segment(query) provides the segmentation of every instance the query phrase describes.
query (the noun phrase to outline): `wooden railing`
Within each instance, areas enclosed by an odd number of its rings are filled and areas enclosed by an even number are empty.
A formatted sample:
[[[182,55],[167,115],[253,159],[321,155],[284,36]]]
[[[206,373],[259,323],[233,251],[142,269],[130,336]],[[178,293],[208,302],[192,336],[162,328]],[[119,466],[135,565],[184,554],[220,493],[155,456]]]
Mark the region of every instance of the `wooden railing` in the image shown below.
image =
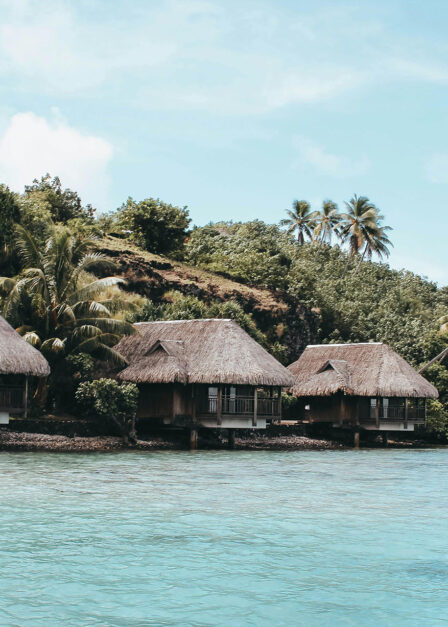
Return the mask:
[[[406,419],[405,406],[389,406],[385,412],[383,407],[380,407],[379,412],[379,420],[402,422]],[[422,407],[408,407],[407,414],[407,420],[412,421],[424,422],[426,413],[425,412],[425,407],[421,406]],[[376,407],[370,407],[370,421],[376,421]]]
[[[12,411],[10,410],[22,411],[24,408],[24,392],[23,388],[19,387],[0,387],[0,411]]]
[[[253,396],[230,396],[222,395],[222,415],[254,415],[255,401]],[[280,398],[257,398],[257,416],[280,416]],[[211,398],[203,398],[200,404],[199,412],[209,414],[218,414],[218,397]]]

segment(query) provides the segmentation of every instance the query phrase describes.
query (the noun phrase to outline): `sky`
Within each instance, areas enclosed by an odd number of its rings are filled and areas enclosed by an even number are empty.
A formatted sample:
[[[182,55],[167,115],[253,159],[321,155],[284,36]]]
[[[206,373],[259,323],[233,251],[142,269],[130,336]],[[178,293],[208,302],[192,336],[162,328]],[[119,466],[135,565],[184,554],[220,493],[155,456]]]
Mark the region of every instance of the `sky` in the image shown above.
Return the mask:
[[[326,197],[337,202],[342,210],[354,193],[368,196],[385,216],[394,245],[390,259],[392,267],[412,270],[444,285],[448,284],[447,244],[448,148],[448,2],[444,0],[307,1],[303,0],[37,0],[0,0],[0,181],[17,190],[48,172],[61,178],[63,185],[79,191],[83,201],[105,211],[119,207],[130,195],[137,200],[153,196],[180,206],[188,206],[193,223],[199,225],[218,220],[261,220],[276,224],[295,198],[309,200],[316,210]]]

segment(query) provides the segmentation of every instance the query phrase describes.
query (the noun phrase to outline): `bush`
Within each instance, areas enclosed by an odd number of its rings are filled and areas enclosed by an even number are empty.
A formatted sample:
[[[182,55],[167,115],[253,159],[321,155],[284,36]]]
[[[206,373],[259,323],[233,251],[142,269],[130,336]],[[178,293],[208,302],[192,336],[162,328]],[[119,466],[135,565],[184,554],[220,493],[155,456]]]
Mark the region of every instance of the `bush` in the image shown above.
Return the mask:
[[[125,204],[118,211],[118,226],[122,229],[130,232],[130,238],[150,252],[161,254],[176,253],[182,249],[190,221],[187,208],[180,208],[163,202],[158,199],[149,198],[137,203],[130,197]]]
[[[135,418],[137,409],[139,392],[137,386],[132,383],[119,383],[117,380],[103,378],[94,381],[81,383],[76,392],[75,397],[79,407],[83,410],[90,416],[101,419],[112,420],[119,428],[125,443],[136,443],[135,424]]]
[[[440,437],[444,438],[448,438],[448,409],[443,403],[437,400],[431,400],[428,404],[426,427],[428,431],[435,434]]]

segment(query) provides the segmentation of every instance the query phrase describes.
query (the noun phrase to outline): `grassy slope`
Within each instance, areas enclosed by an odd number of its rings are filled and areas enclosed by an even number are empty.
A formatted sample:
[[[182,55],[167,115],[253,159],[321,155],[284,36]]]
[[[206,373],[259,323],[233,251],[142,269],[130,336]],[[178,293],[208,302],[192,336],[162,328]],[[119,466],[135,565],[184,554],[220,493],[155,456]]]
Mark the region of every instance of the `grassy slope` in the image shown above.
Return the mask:
[[[173,289],[199,296],[208,296],[221,301],[232,299],[242,303],[250,303],[254,310],[270,312],[271,315],[280,315],[287,311],[288,306],[281,298],[269,290],[248,286],[222,276],[161,256],[153,254],[143,250],[129,242],[118,238],[108,237],[101,241],[101,251],[119,262],[121,273],[128,279],[130,287],[136,291],[150,297],[160,295],[162,291]]]

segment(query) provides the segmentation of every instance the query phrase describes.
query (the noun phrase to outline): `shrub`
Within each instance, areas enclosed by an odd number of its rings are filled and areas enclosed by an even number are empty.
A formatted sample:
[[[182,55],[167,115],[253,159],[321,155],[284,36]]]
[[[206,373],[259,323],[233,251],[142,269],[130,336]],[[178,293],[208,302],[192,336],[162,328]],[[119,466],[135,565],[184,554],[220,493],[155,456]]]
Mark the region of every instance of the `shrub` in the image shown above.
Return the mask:
[[[431,400],[428,404],[426,427],[428,431],[434,433],[440,437],[444,438],[448,438],[448,409],[443,403],[437,400]]]
[[[119,383],[117,380],[103,378],[94,381],[81,383],[76,392],[75,397],[79,407],[89,415],[96,418],[110,420],[117,425],[126,444],[136,442],[135,425],[135,418],[137,409],[139,392],[137,386],[132,383]]]
[[[130,197],[125,204],[118,211],[118,226],[124,230],[130,232],[130,238],[150,252],[161,254],[176,253],[182,249],[190,221],[187,208],[180,208],[164,202],[158,199],[149,198],[137,203]]]

